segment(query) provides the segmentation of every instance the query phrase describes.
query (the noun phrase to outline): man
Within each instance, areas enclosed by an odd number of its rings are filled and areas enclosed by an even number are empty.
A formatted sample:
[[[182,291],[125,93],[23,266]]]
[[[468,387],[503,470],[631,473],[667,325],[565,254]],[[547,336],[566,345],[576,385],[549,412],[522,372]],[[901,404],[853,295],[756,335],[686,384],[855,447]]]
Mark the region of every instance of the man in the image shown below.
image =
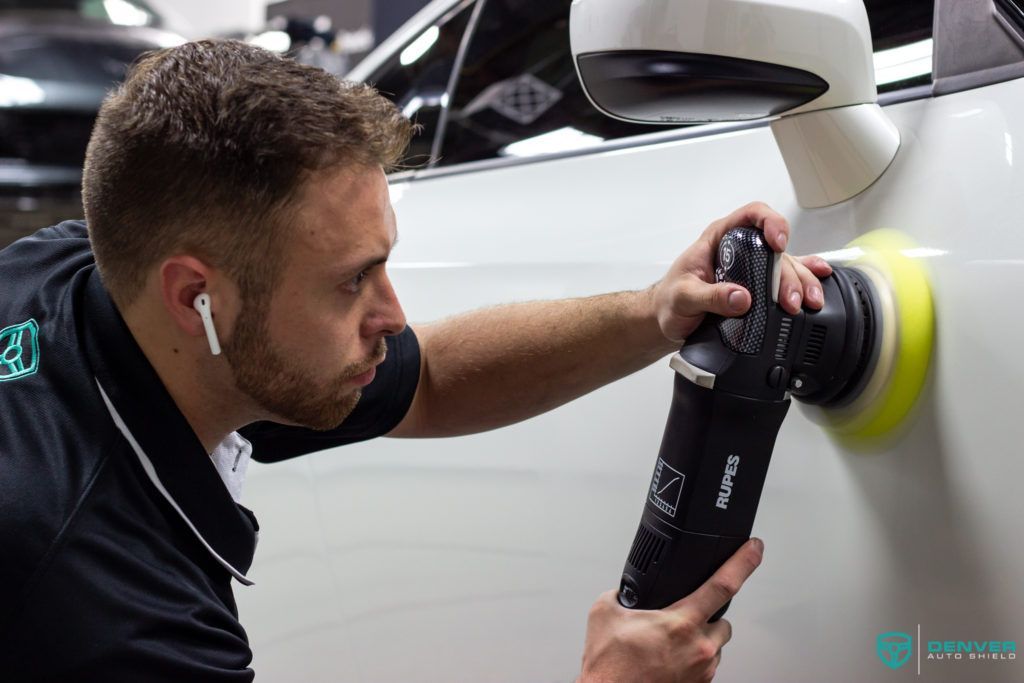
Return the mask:
[[[3,292],[0,309],[0,677],[51,680],[252,680],[251,654],[234,605],[230,579],[245,583],[258,528],[254,515],[237,503],[248,457],[272,461],[387,434],[400,437],[457,435],[499,427],[536,415],[647,365],[675,349],[708,312],[734,316],[747,310],[750,294],[735,285],[712,284],[712,253],[727,228],[755,223],[781,252],[789,231],[781,216],[755,203],[713,224],[650,289],[578,300],[530,303],[486,310],[411,330],[384,268],[397,236],[384,173],[399,160],[410,136],[410,124],[376,92],[238,42],[202,42],[148,54],[102,107],[88,150],[83,186],[87,224],[66,221],[0,251]],[[705,623],[761,561],[761,542],[752,540],[701,589],[665,611],[625,611],[609,591],[591,610],[581,680],[705,680],[711,676],[730,633],[729,622]],[[786,258],[782,289],[787,310],[821,306],[823,260]]]

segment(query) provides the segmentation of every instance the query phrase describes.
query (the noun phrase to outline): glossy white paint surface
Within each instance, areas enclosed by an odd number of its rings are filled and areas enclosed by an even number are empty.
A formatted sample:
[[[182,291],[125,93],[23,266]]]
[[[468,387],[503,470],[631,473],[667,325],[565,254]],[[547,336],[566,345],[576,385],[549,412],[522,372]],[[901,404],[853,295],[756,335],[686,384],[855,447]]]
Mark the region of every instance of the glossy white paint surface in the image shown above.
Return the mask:
[[[766,127],[634,148],[404,182],[393,187],[401,237],[390,272],[411,320],[427,320],[497,302],[582,295],[649,285],[708,222],[753,199],[766,201],[791,219],[796,253],[831,251],[873,228],[900,228],[916,240],[933,281],[937,327],[933,369],[916,416],[884,452],[867,455],[843,451],[794,405],[781,430],[754,529],[766,542],[765,562],[729,609],[735,637],[725,650],[717,681],[1011,681],[1024,679],[1024,662],[928,664],[890,672],[875,655],[875,636],[885,631],[921,631],[926,639],[1021,640],[1024,633],[1024,565],[1020,396],[1024,385],[1024,327],[1018,296],[1024,282],[1024,232],[1019,226],[1024,194],[1024,80],[884,108],[903,138],[894,162],[876,183],[852,200],[824,209],[800,209],[771,131]],[[272,681],[569,681],[577,674],[588,607],[600,592],[615,587],[641,512],[669,404],[673,372],[667,360],[537,419],[487,434],[450,440],[402,441],[383,439],[270,466],[252,466],[243,502],[258,513],[262,527],[252,578],[257,586],[235,590],[261,679]]]
[[[877,104],[870,103],[784,116],[771,122],[771,127],[790,176],[798,202],[803,208],[821,208],[847,200],[863,191],[881,177],[896,155],[900,144],[899,131]]]

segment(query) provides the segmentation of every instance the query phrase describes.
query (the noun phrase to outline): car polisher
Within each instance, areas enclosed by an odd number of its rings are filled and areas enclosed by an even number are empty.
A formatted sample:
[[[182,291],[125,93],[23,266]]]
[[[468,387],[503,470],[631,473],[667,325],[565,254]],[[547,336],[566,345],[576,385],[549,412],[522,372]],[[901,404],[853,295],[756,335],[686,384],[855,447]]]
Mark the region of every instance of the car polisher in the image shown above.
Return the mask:
[[[737,319],[709,315],[669,363],[676,372],[671,408],[640,523],[622,574],[618,601],[627,608],[662,609],[695,590],[749,538],[776,438],[793,396],[812,407],[818,420],[843,441],[881,436],[905,419],[923,385],[931,350],[932,308],[927,280],[918,263],[906,255],[909,244],[895,231],[872,232],[850,246],[851,259],[822,281],[824,304],[820,311],[805,310],[794,316],[778,306],[782,255],[774,253],[756,228],[734,228],[723,237],[717,251],[716,280],[741,284],[752,294],[750,311]],[[728,604],[710,619],[720,619]]]

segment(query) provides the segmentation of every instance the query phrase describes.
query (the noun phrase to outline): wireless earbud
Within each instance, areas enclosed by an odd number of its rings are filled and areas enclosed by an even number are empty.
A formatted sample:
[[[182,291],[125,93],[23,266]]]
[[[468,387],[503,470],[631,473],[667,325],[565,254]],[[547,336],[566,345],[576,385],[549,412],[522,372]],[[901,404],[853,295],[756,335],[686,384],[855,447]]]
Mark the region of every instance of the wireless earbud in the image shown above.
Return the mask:
[[[201,293],[194,298],[193,306],[199,314],[202,320],[211,351],[213,355],[219,355],[221,350],[216,330],[214,326],[211,311],[211,299],[209,293]]]

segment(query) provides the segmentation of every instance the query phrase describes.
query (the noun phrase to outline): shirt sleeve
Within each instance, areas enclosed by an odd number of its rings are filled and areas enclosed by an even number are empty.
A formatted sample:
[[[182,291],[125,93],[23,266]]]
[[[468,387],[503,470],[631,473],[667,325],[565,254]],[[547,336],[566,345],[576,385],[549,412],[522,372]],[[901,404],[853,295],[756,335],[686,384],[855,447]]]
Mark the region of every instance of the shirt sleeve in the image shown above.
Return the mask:
[[[420,369],[420,350],[417,338],[411,327],[407,326],[400,334],[384,338],[388,348],[386,359],[378,368],[373,382],[365,388],[356,407],[340,426],[330,430],[322,431],[268,422],[256,422],[239,430],[240,434],[253,444],[253,460],[261,462],[275,462],[317,451],[367,440],[386,434],[397,426],[407,413],[416,391]]]

